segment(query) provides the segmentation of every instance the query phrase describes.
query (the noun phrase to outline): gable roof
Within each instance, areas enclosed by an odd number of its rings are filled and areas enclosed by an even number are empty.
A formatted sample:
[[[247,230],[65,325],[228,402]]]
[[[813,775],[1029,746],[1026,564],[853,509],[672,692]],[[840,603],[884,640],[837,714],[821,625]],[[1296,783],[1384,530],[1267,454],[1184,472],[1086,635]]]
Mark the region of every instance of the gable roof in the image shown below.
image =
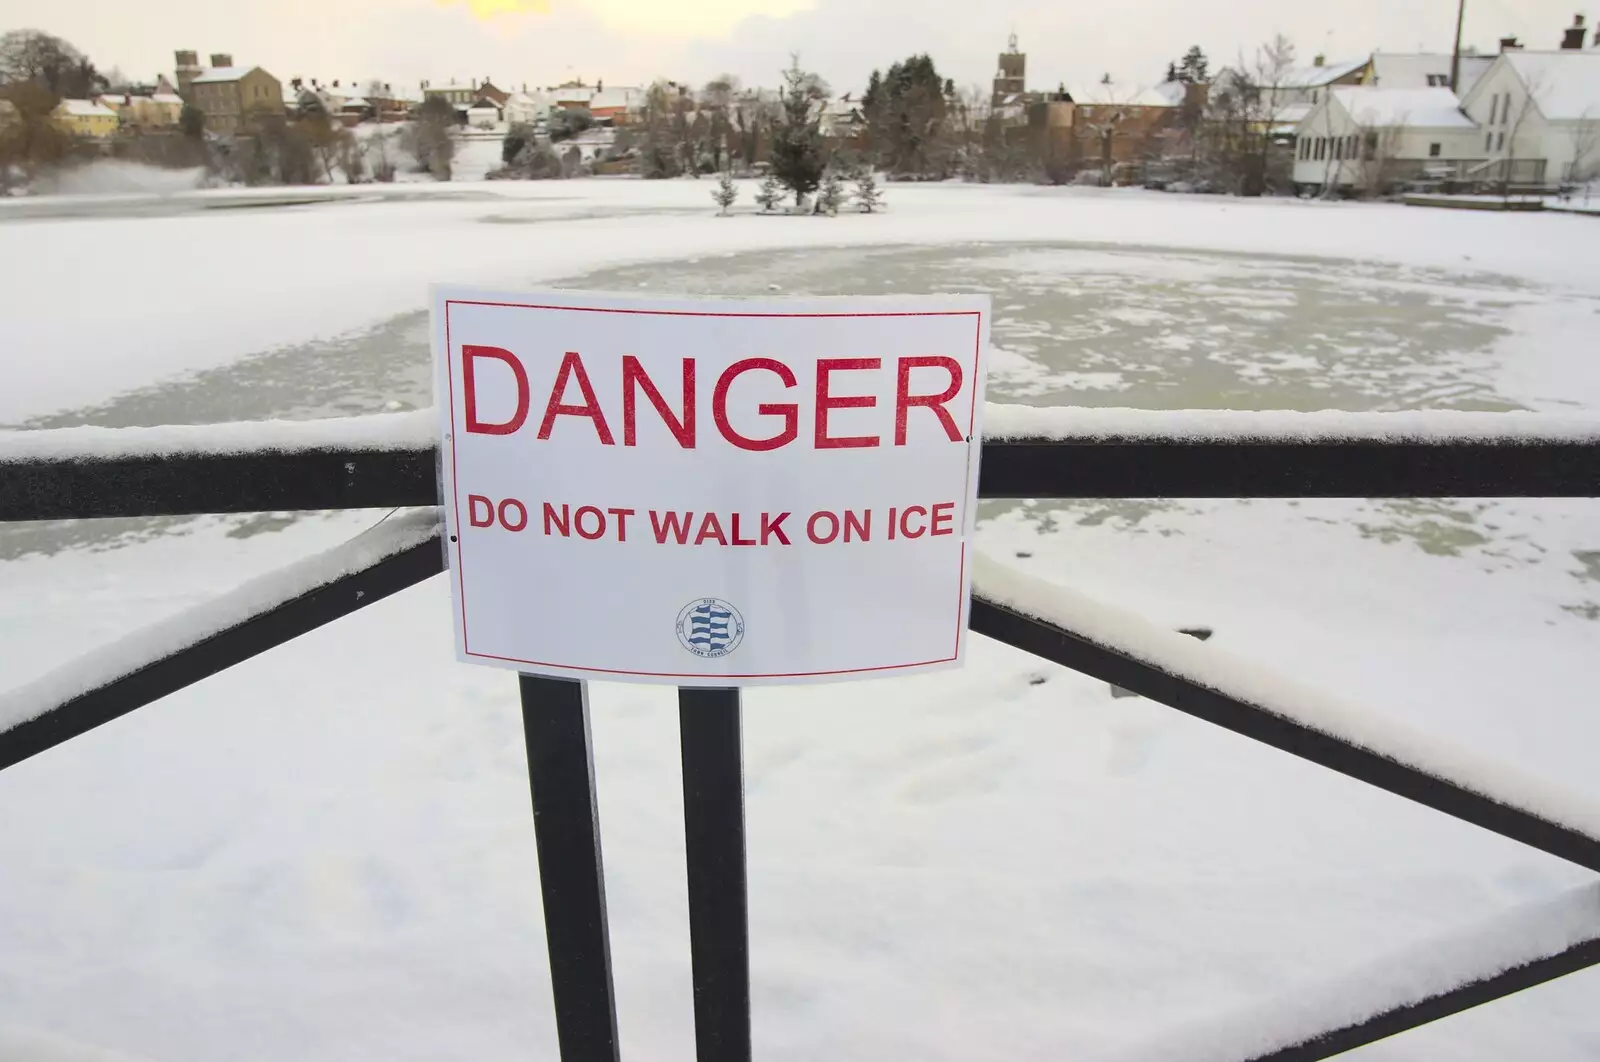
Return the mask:
[[[1369,57],[1331,63],[1291,68],[1284,73],[1277,83],[1279,88],[1310,88],[1325,85],[1358,71],[1369,63]]]
[[[1600,119],[1600,52],[1592,50],[1573,50],[1536,52],[1517,50],[1502,54],[1500,58],[1511,66],[1533,96],[1540,113],[1548,120]]]
[[[102,117],[113,118],[117,117],[116,113],[108,108],[94,101],[85,99],[62,99],[59,105],[65,114],[78,117]]]
[[[218,83],[227,83],[237,81],[260,67],[253,66],[233,66],[229,67],[212,68],[193,79],[193,84]]]
[[[1331,89],[1331,96],[1359,124],[1376,128],[1387,128],[1403,126],[1434,129],[1473,129],[1477,125],[1461,111],[1459,99],[1447,88],[1384,88],[1372,86],[1348,86]]]
[[[1153,107],[1171,107],[1175,105],[1169,97],[1156,89],[1150,87],[1113,82],[1095,82],[1090,84],[1068,86],[1068,94],[1073,102],[1079,105],[1111,105]]]
[[[625,109],[631,107],[642,97],[643,93],[641,89],[629,87],[604,88],[596,92],[589,104],[591,110],[616,109]]]
[[[1452,63],[1452,56],[1448,53],[1393,53],[1375,52],[1372,57],[1372,86],[1385,89],[1419,88],[1434,87],[1429,85],[1429,76],[1448,78]],[[1464,96],[1494,61],[1494,56],[1464,54],[1460,58],[1458,95]]]

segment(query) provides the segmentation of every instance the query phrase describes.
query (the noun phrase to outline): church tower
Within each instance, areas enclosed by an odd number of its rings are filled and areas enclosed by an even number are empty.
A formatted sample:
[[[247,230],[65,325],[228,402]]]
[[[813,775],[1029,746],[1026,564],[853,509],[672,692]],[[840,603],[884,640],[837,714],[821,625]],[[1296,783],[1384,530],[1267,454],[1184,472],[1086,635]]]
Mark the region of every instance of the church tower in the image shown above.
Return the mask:
[[[1025,92],[1025,76],[1026,56],[1018,50],[1018,36],[1013,32],[1009,37],[1007,50],[999,55],[997,72],[993,82],[992,106],[998,107],[1007,97]]]

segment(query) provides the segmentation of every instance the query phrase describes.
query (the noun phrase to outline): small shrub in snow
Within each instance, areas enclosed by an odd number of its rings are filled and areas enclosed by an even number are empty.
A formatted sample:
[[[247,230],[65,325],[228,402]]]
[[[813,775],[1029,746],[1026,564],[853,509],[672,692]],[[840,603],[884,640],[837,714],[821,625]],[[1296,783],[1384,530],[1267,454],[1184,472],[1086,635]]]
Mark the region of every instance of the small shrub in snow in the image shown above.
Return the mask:
[[[541,141],[528,141],[509,165],[490,174],[491,179],[515,179],[528,180],[561,179],[566,175],[563,160],[549,143]]]
[[[818,192],[814,209],[815,213],[832,216],[836,215],[843,199],[844,195],[841,183],[836,175],[830,172],[824,178]]]
[[[725,170],[720,175],[717,188],[713,190],[712,197],[719,207],[721,215],[727,215],[731,207],[738,198],[739,191],[733,180],[731,171]]]
[[[864,167],[855,178],[854,200],[859,211],[870,213],[883,208],[884,202],[882,193],[878,187],[874,173],[870,167]]]
[[[763,212],[772,212],[784,198],[786,193],[784,187],[775,175],[768,175],[762,182],[755,196],[755,200],[761,207]]]

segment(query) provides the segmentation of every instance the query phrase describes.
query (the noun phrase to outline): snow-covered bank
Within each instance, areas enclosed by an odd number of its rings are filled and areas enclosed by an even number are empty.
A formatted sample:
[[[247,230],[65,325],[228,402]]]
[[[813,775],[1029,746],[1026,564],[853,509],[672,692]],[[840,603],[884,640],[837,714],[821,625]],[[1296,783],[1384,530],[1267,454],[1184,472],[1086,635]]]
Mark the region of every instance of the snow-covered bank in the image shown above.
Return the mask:
[[[1046,241],[1372,260],[1465,274],[1487,271],[1571,291],[1600,292],[1600,243],[1572,236],[1584,219],[1551,216],[1515,217],[1407,210],[1389,205],[1254,201],[1127,191],[955,185],[893,187],[887,214],[767,218],[748,212],[718,219],[705,181],[649,182],[603,178],[553,182],[372,186],[302,190],[342,205],[215,211],[161,218],[105,217],[0,225],[0,255],[9,261],[167,262],[167,268],[122,269],[116,283],[95,287],[92,314],[76,313],[77,294],[48,269],[20,270],[0,298],[10,328],[9,387],[0,397],[0,424],[92,402],[172,374],[218,366],[272,347],[348,332],[426,305],[427,284],[441,281],[523,287],[617,263],[720,255],[761,248]]]

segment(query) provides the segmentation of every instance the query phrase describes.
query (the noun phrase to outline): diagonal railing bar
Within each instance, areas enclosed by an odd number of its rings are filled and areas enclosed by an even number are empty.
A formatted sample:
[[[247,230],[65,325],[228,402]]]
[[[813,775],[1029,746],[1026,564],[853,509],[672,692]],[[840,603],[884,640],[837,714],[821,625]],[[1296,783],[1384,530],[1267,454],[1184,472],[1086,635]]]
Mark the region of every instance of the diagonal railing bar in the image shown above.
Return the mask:
[[[1254,666],[1240,672],[1216,647],[1166,630],[1133,615],[1009,570],[980,555],[974,566],[970,629],[1368,784],[1592,870],[1600,869],[1600,810],[1501,764],[1463,778],[1462,764],[1475,764],[1475,757],[1435,737],[1419,735],[1387,723]],[[1295,699],[1294,704],[1261,695],[1267,688]]]
[[[1309,1062],[1329,1058],[1575,972],[1600,965],[1600,885],[1589,884],[1545,900],[1530,903],[1366,961],[1335,976],[1295,985],[1232,1012],[1188,1022],[1100,1062],[1142,1062],[1157,1058],[1181,1058],[1195,1062]]]
[[[1600,965],[1600,937],[1593,937],[1553,955],[1465,984],[1447,992],[1383,1012],[1368,1019],[1322,1033],[1311,1040],[1247,1058],[1242,1062],[1318,1062],[1571,974]]]
[[[980,470],[981,498],[1097,498],[1600,497],[1600,426],[1585,431],[1589,420],[1520,414],[1454,413],[1344,415],[1244,413],[1134,415],[1136,411],[1035,409],[990,404]],[[68,429],[0,433],[0,521],[189,515],[211,513],[438,505],[432,413],[424,412],[303,422],[275,422],[162,429]],[[1169,434],[1156,433],[1151,417],[1169,421]]]
[[[0,695],[0,771],[165,696],[442,572],[444,563],[436,512],[424,511],[394,517],[342,544],[247,583],[217,598],[88,653],[19,688]]]

